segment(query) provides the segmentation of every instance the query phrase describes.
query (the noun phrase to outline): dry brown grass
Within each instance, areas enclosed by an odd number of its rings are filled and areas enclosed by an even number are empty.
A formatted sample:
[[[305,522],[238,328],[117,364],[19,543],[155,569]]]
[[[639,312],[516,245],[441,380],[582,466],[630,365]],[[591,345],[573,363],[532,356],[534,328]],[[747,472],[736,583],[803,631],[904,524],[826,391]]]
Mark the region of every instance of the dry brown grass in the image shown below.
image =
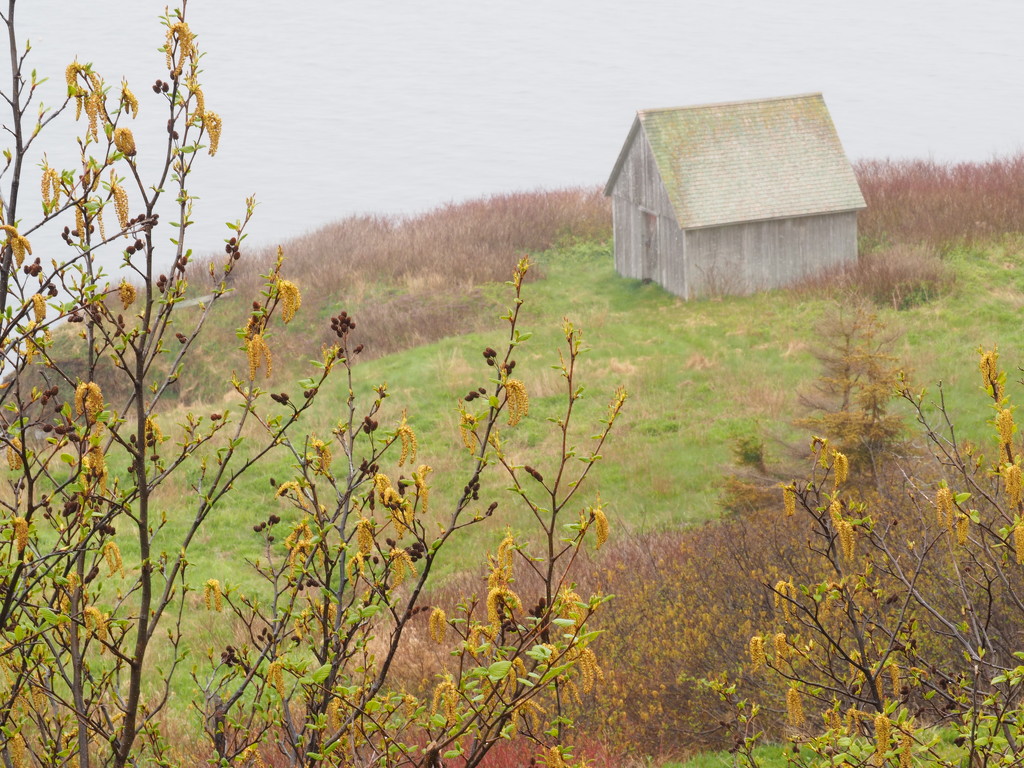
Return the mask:
[[[360,216],[348,218],[283,243],[286,276],[300,286],[303,296],[304,330],[282,339],[281,360],[315,357],[321,345],[332,341],[328,318],[344,309],[358,319],[355,341],[366,345],[366,357],[383,355],[475,329],[478,322],[494,313],[479,311],[482,298],[480,285],[507,280],[521,255],[548,249],[563,239],[607,239],[611,234],[610,205],[598,187],[504,194],[441,207],[424,214],[410,217]],[[259,294],[261,277],[272,268],[277,247],[244,253],[232,277],[233,288],[246,302]],[[207,265],[198,261],[190,276],[207,285]],[[234,343],[224,333],[224,344]]]

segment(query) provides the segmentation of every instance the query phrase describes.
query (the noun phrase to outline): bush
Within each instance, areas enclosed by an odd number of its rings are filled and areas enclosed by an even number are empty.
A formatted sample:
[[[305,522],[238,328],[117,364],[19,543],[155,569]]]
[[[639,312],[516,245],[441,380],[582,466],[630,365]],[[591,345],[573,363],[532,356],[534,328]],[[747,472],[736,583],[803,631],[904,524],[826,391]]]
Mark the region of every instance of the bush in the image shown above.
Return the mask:
[[[856,163],[855,170],[868,207],[858,216],[862,253],[898,246],[926,246],[929,250],[944,254],[957,247],[986,242],[1009,233],[1024,233],[1024,154],[984,162],[942,163],[931,160],[866,160]]]

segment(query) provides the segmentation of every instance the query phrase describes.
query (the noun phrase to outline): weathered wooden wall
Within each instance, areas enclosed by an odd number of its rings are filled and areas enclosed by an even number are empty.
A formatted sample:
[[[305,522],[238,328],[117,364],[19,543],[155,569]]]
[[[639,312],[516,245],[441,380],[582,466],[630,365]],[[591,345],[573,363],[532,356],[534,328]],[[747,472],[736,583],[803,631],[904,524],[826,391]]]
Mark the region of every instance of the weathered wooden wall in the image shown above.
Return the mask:
[[[613,207],[615,258],[617,271],[624,276],[639,279],[651,279],[667,287],[671,285],[681,290],[685,290],[685,277],[683,253],[684,241],[682,232],[676,223],[675,215],[646,138],[641,130],[635,133],[631,146],[611,192]],[[654,217],[654,227],[650,224],[649,217]]]
[[[637,123],[630,135],[629,148],[610,192],[613,204],[615,262],[617,271],[625,277],[653,280],[680,297],[687,298],[721,294],[744,294],[783,287],[809,276],[856,260],[856,211],[750,222],[685,230],[680,228],[646,136]]]
[[[747,294],[786,286],[811,275],[853,262],[857,259],[857,212],[851,211],[824,215],[754,222],[685,231],[685,254],[688,261],[689,290],[687,298],[712,294]],[[672,286],[665,284],[666,288],[676,293]]]

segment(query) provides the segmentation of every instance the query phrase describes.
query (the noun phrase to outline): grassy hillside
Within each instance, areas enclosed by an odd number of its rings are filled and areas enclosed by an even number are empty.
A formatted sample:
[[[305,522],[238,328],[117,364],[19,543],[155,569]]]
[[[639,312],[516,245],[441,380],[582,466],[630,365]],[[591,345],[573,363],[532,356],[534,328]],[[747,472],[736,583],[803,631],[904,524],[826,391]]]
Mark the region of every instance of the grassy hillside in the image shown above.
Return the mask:
[[[565,244],[537,255],[544,277],[528,287],[523,326],[533,333],[516,367],[531,395],[531,414],[510,438],[523,455],[543,456],[554,436],[545,417],[556,415],[559,380],[549,366],[557,360],[558,339],[563,315],[582,327],[591,346],[582,373],[588,389],[583,412],[595,424],[614,388],[623,384],[632,394],[627,410],[607,451],[597,483],[618,524],[646,529],[702,521],[717,514],[718,482],[738,439],[763,435],[770,458],[801,434],[790,423],[804,412],[797,395],[819,373],[813,355],[820,319],[838,303],[853,300],[843,290],[827,295],[804,289],[684,303],[655,285],[622,279],[614,273],[609,242],[585,241]],[[972,423],[983,423],[985,406],[976,395],[975,354],[978,346],[998,343],[1005,360],[1024,360],[1024,337],[1016,317],[1024,301],[1024,243],[1009,237],[986,247],[964,246],[950,252],[945,262],[954,279],[946,294],[904,310],[877,307],[881,320],[902,334],[894,350],[916,383],[931,387],[942,381],[947,400]],[[501,325],[493,319],[491,331],[454,336],[362,363],[357,370],[363,392],[385,381],[392,396],[384,416],[397,424],[404,406],[420,440],[422,459],[434,467],[440,487],[460,488],[468,460],[460,446],[454,402],[469,390],[485,383],[488,373],[480,351],[500,339]],[[288,477],[288,461],[282,456],[264,466],[206,533],[211,544],[195,562],[198,575],[247,581],[233,564],[225,574],[225,554],[253,551],[258,539],[248,529],[275,501],[269,498],[270,480]],[[500,285],[482,288],[470,305],[481,317],[496,317],[504,294]],[[322,404],[308,427],[325,437],[338,417],[333,401]],[[232,349],[223,356],[241,369],[245,353]],[[169,500],[181,499],[180,489],[168,489]],[[306,329],[293,328],[287,334],[304,334]]]
[[[488,378],[480,351],[501,339],[500,314],[506,294],[500,283],[522,249],[537,248],[538,277],[527,287],[523,326],[533,332],[517,368],[531,395],[532,413],[511,438],[523,453],[543,456],[552,436],[546,417],[553,416],[559,379],[549,366],[556,360],[563,316],[582,327],[593,350],[584,360],[585,414],[595,424],[615,387],[624,385],[632,395],[596,481],[617,525],[645,529],[703,521],[718,514],[719,481],[738,440],[761,435],[770,459],[802,434],[790,423],[804,413],[798,395],[818,374],[813,352],[821,319],[836,305],[871,299],[884,323],[902,334],[894,350],[916,383],[931,386],[942,381],[948,400],[976,424],[986,408],[975,396],[974,358],[977,347],[998,343],[1005,360],[1024,360],[1024,339],[1017,316],[1024,303],[1024,236],[1024,212],[1001,203],[986,222],[964,219],[955,237],[945,229],[930,242],[923,219],[947,224],[960,199],[973,209],[1004,190],[1005,167],[987,167],[998,183],[985,187],[983,173],[959,174],[918,164],[861,166],[861,180],[870,203],[861,226],[866,251],[859,268],[786,291],[682,302],[655,285],[620,278],[613,269],[607,206],[596,190],[514,195],[447,208],[412,220],[349,220],[285,245],[285,274],[300,285],[305,300],[297,321],[270,341],[277,361],[270,389],[286,389],[327,339],[329,317],[345,308],[359,321],[355,340],[367,346],[356,372],[364,392],[384,381],[393,395],[383,418],[398,421],[405,406],[440,487],[461,488],[465,460],[459,441],[455,401]],[[249,529],[275,505],[269,482],[288,478],[289,462],[283,452],[261,466],[216,514],[193,563],[197,581],[209,577],[254,586],[242,558],[259,556],[259,540]],[[181,413],[221,410],[230,400],[226,377],[246,364],[234,335],[273,253],[245,255],[246,270],[235,277],[235,298],[220,305],[199,358],[180,385]],[[326,438],[337,419],[337,399],[323,402],[306,428]],[[175,506],[188,502],[187,487],[165,488],[172,529]],[[951,187],[949,178],[970,178],[970,186]],[[515,516],[496,518],[495,527],[515,523]]]
[[[534,334],[522,348],[516,371],[530,394],[530,416],[506,436],[510,453],[543,471],[555,439],[549,418],[558,417],[560,379],[555,371],[564,316],[583,329],[591,348],[580,376],[587,386],[580,423],[595,426],[616,386],[626,386],[631,396],[594,479],[615,530],[655,530],[708,520],[720,514],[720,481],[740,440],[763,439],[769,459],[781,457],[807,436],[791,424],[806,413],[799,395],[819,373],[814,351],[822,345],[822,320],[837,307],[868,301],[888,328],[901,334],[893,349],[917,387],[942,385],[947,402],[965,424],[983,424],[988,408],[978,395],[976,349],[998,344],[1007,368],[1024,359],[1024,335],[1018,318],[1024,299],[1024,207],[1007,204],[1006,174],[1024,176],[1020,163],[974,167],[974,174],[928,164],[861,165],[861,180],[871,206],[862,218],[863,255],[858,267],[784,291],[683,302],[656,286],[618,277],[613,266],[607,205],[595,190],[511,196],[446,208],[415,220],[354,219],[285,245],[286,273],[304,292],[298,320],[270,340],[277,368],[268,388],[298,393],[292,383],[329,337],[329,318],[344,309],[359,323],[354,341],[367,347],[356,369],[359,393],[385,381],[391,394],[380,423],[393,429],[405,410],[419,438],[420,459],[435,468],[431,507],[442,510],[465,483],[470,464],[459,438],[456,401],[489,379],[481,350],[498,344],[505,328],[498,318],[509,296],[502,283],[521,251],[531,250],[539,266],[525,292],[522,328]],[[290,458],[282,451],[260,466],[212,517],[191,554],[193,584],[213,577],[250,593],[261,588],[246,560],[261,557],[261,539],[251,529],[271,512],[292,514],[272,491],[291,475]],[[232,401],[225,378],[247,364],[234,336],[274,255],[251,253],[235,280],[235,298],[219,306],[198,361],[179,385],[180,414],[222,412]],[[503,499],[497,515],[462,545],[478,556],[508,527],[518,528],[522,514],[499,484],[482,489]],[[306,429],[326,439],[337,421],[345,390],[339,380],[307,421]],[[183,478],[161,490],[171,543],[191,492]],[[211,635],[199,610],[185,616],[198,646],[218,647],[232,640],[223,628]],[[437,572],[442,577],[455,573],[466,560],[459,556]],[[60,342],[71,357],[78,343],[70,336]],[[125,562],[137,560],[125,547]],[[199,609],[201,596],[188,597]]]

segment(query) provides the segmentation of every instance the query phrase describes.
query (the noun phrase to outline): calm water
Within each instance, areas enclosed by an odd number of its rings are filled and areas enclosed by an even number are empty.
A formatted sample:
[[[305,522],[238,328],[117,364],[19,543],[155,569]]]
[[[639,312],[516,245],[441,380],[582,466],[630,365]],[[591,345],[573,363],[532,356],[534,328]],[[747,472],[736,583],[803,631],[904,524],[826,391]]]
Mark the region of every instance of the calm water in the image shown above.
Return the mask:
[[[636,109],[822,91],[850,157],[929,156],[944,160],[980,159],[1021,149],[1024,106],[1022,95],[1024,4],[1016,0],[963,3],[958,0],[862,0],[858,4],[810,0],[781,0],[771,3],[730,0],[551,0],[541,3],[482,0],[390,0],[386,3],[321,0],[281,3],[192,0],[189,19],[206,51],[205,100],[225,121],[221,149],[192,187],[202,199],[192,243],[198,251],[216,249],[224,236],[221,222],[238,217],[245,196],[255,193],[262,204],[252,233],[256,243],[272,242],[356,212],[416,212],[445,202],[501,191],[605,182]],[[160,3],[147,0],[21,0],[21,34],[32,39],[34,67],[53,77],[43,95],[50,104],[62,98],[64,67],[74,55],[93,62],[111,84],[126,75],[147,110],[151,82],[162,75]],[[161,141],[160,118],[150,107],[150,131],[136,130],[140,151]],[[67,141],[63,154],[49,144],[51,163],[72,163],[76,155]]]

